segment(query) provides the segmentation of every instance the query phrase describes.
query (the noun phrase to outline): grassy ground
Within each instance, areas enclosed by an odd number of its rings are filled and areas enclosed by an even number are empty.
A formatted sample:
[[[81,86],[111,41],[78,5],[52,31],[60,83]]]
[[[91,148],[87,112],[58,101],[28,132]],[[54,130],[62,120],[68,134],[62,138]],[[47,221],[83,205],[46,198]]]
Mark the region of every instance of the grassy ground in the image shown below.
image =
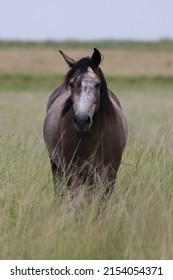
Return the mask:
[[[122,83],[118,95],[122,103],[129,127],[129,138],[120,169],[116,187],[105,210],[101,215],[97,216],[99,194],[95,195],[92,205],[88,206],[84,200],[84,208],[77,214],[68,198],[61,206],[54,196],[52,181],[47,152],[42,139],[42,127],[48,95],[53,87],[51,83],[40,93],[41,88],[31,80],[30,88],[26,87],[25,92],[22,87],[19,91],[11,88],[1,89],[0,94],[0,224],[0,259],[173,259],[173,175],[172,171],[173,161],[173,121],[172,116],[173,100],[172,95],[173,87],[171,81],[164,80],[164,83],[152,76],[152,84],[143,82],[133,76],[129,78],[134,79],[132,84],[128,83],[125,77],[121,75]],[[110,85],[113,90],[117,91],[117,81],[110,76]],[[26,63],[27,72],[32,74]],[[170,71],[170,79],[172,75]]]

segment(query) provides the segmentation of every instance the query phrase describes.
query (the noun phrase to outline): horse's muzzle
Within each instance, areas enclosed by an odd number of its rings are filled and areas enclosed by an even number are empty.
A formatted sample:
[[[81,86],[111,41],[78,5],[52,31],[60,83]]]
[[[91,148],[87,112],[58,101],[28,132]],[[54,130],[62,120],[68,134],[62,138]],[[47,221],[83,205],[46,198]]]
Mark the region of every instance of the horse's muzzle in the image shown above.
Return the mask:
[[[77,131],[89,131],[92,123],[92,121],[91,117],[85,114],[76,114],[74,117],[74,124]]]

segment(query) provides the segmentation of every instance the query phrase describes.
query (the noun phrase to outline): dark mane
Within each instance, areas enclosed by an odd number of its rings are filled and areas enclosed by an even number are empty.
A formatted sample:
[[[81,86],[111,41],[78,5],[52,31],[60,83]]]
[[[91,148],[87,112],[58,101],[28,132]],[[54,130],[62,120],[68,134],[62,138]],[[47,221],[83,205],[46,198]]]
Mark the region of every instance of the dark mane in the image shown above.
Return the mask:
[[[73,66],[67,73],[65,77],[65,85],[68,86],[68,84],[72,77],[76,78],[78,75],[82,79],[84,75],[87,71],[87,68],[90,67],[93,69],[94,72],[93,66],[91,62],[90,57],[86,57],[84,58],[83,58],[76,62]]]

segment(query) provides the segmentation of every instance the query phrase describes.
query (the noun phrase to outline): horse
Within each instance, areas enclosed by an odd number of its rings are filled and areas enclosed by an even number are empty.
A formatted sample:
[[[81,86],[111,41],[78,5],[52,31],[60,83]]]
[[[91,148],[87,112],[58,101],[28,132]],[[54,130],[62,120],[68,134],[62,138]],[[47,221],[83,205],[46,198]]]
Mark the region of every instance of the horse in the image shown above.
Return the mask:
[[[99,180],[104,179],[104,195],[111,193],[115,185],[117,174],[121,161],[123,152],[126,144],[128,131],[126,119],[122,111],[122,107],[118,98],[112,91],[108,89],[104,74],[99,66],[102,60],[102,56],[98,49],[94,48],[92,56],[82,58],[77,61],[68,56],[64,52],[59,51],[63,58],[70,68],[65,77],[64,81],[50,96],[47,103],[46,114],[43,129],[43,133],[44,139],[49,155],[55,191],[57,193],[60,191],[58,187],[58,180],[62,180],[62,178],[65,174],[67,188],[73,197],[79,196],[82,185],[93,191]]]

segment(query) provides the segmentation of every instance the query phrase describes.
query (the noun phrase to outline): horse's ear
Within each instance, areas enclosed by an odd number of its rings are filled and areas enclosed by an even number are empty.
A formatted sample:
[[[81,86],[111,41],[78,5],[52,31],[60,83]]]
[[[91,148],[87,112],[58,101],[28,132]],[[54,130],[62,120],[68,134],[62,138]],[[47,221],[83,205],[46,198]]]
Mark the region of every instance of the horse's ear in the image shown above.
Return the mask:
[[[60,50],[59,51],[69,66],[70,67],[72,68],[76,62],[76,61],[65,54]]]
[[[93,64],[94,62],[94,66],[97,67],[98,67],[101,62],[101,55],[98,49],[94,48],[94,51],[91,57],[91,60]]]

